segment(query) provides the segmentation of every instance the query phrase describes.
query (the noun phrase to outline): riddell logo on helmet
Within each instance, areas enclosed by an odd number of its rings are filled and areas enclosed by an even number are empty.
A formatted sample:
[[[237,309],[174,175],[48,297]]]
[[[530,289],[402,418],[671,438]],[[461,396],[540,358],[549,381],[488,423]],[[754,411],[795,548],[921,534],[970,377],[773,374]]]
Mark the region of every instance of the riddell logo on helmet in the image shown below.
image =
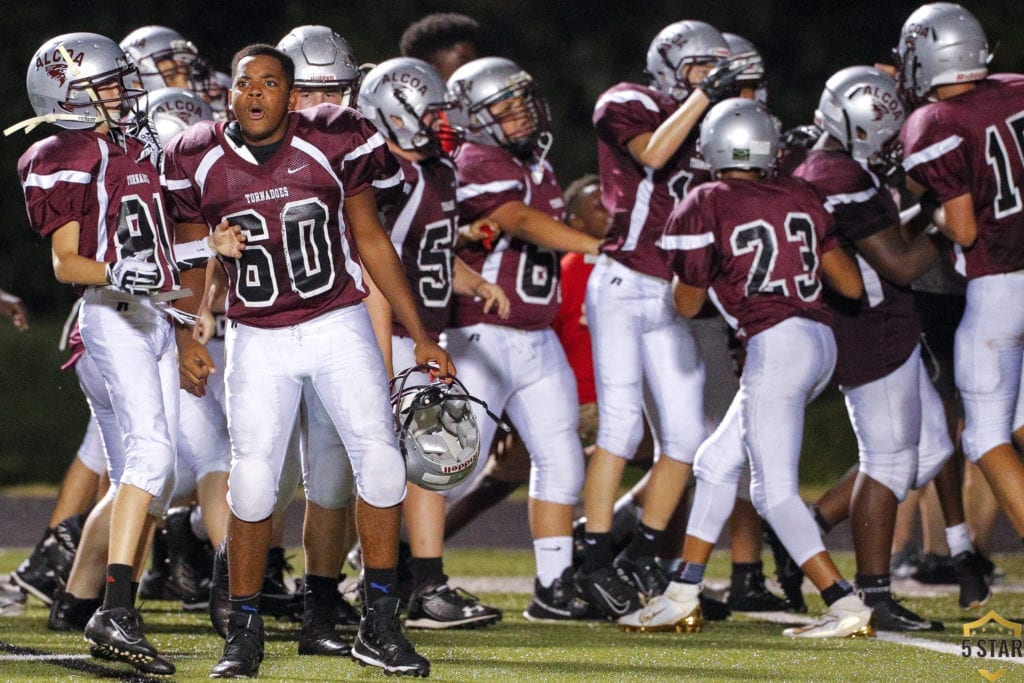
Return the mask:
[[[983,78],[987,75],[985,70],[977,70],[973,71],[961,72],[957,74],[956,79],[957,82],[962,82],[978,80]]]
[[[443,474],[453,474],[474,466],[476,462],[476,457],[453,465],[443,465],[439,467]]]

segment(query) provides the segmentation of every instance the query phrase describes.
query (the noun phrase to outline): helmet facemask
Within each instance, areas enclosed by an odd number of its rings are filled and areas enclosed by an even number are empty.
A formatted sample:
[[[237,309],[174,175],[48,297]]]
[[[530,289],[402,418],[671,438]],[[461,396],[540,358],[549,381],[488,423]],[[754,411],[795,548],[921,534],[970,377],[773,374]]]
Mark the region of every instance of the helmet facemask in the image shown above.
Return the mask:
[[[540,136],[549,126],[550,118],[546,101],[537,94],[534,82],[526,73],[522,73],[510,80],[510,85],[486,99],[473,105],[468,111],[471,130],[476,133],[485,132],[500,146],[504,147],[520,158],[531,156]],[[507,133],[502,125],[517,122],[521,124],[511,133]]]
[[[450,149],[457,145],[459,138],[457,131],[450,125],[446,112],[456,106],[453,102],[447,101],[429,103],[423,107],[423,111],[418,113],[407,97],[403,88],[395,87],[393,91],[394,96],[406,113],[400,117],[394,114],[382,118],[392,139],[403,149],[417,152],[431,158],[438,158],[445,154],[444,149]]]
[[[123,121],[134,118],[138,115],[138,100],[146,94],[144,90],[127,88],[124,78],[135,72],[135,66],[126,65],[120,68],[94,76],[69,80],[66,99],[59,104],[61,108],[72,114],[80,114],[82,108],[89,108],[96,113],[96,123],[106,123],[110,129],[120,128]]]

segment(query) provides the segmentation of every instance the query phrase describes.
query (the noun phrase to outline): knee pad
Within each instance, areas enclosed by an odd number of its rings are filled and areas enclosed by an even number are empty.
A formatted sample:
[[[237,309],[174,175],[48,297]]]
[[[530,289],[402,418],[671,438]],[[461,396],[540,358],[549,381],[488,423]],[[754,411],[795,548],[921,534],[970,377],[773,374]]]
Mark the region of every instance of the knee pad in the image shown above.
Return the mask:
[[[859,455],[859,471],[887,488],[894,494],[898,501],[902,501],[915,482],[918,469],[918,461],[916,448],[910,448],[891,453],[874,453],[862,450]]]
[[[397,505],[403,501],[406,493],[405,464],[396,448],[391,458],[382,453],[368,453],[358,459],[359,469],[355,474],[357,492],[360,498],[372,507],[387,508]]]
[[[716,543],[728,521],[735,504],[737,489],[736,484],[716,484],[698,477],[692,506],[685,534],[694,536],[709,543]]]
[[[770,524],[784,546],[799,567],[813,556],[825,550],[818,527],[806,505],[797,495],[785,499],[768,510],[757,509],[762,518]]]
[[[256,459],[233,462],[228,481],[228,492],[227,497],[228,505],[235,517],[245,522],[256,522],[268,518],[274,512],[278,497],[277,478],[269,463]]]

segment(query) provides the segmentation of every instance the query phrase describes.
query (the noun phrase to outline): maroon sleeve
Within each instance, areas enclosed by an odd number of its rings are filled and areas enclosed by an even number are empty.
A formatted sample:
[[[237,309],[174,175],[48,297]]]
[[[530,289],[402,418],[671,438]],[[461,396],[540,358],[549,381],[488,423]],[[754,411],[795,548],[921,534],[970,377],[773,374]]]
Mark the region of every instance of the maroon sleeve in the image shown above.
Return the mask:
[[[372,187],[377,191],[386,193],[402,185],[402,172],[398,162],[388,149],[384,136],[358,112],[350,108],[322,104],[319,108],[330,108],[327,115],[328,131],[343,135],[339,174],[347,196],[354,195]]]
[[[36,143],[19,159],[18,170],[24,193],[27,213],[31,228],[45,238],[70,221],[83,221],[96,187],[92,161],[78,145],[61,144],[59,136],[53,136]]]
[[[524,169],[516,163],[510,153],[498,147],[466,143],[459,148],[455,158],[459,182],[457,196],[460,222],[466,224],[487,215],[505,204],[516,201],[525,202]]]
[[[715,241],[716,224],[711,193],[705,190],[706,186],[689,193],[670,215],[660,245],[667,252],[671,269],[683,283],[695,287],[705,288],[710,286],[718,268],[718,257]]]
[[[162,182],[168,213],[176,223],[202,224],[206,222],[200,211],[201,201],[200,191],[194,180],[195,171],[203,152],[218,144],[212,123],[201,123],[188,129],[174,138],[166,148],[162,160],[163,167]]]
[[[652,93],[631,84],[619,84],[602,94],[595,106],[593,122],[599,136],[608,143],[626,149],[629,141],[643,133],[652,133],[665,120],[659,104]]]
[[[970,176],[972,169],[968,151],[964,138],[954,127],[943,120],[938,102],[914,111],[899,134],[904,148],[904,169],[915,182],[930,190],[941,203],[971,191]]]

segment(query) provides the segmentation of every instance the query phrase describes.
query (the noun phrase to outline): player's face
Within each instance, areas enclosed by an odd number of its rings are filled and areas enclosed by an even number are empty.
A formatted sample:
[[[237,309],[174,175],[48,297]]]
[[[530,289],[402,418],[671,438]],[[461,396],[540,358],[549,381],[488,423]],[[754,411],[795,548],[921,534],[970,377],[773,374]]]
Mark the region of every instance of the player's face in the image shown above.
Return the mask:
[[[599,185],[595,184],[588,186],[582,190],[577,200],[577,207],[571,223],[573,227],[582,231],[591,236],[598,238],[604,238],[611,225],[611,215],[602,203]]]
[[[499,101],[488,107],[488,111],[495,120],[499,122],[503,133],[510,140],[526,138],[533,133],[533,122],[522,102],[522,97],[514,96]]]
[[[266,55],[257,55],[242,59],[238,64],[232,87],[232,109],[241,127],[244,141],[258,145],[273,144],[283,138],[288,125],[287,114],[295,105],[295,93],[288,88],[283,68],[276,58]]]
[[[436,53],[431,60],[431,64],[445,82],[459,67],[478,57],[477,49],[472,43],[463,41]]]
[[[701,82],[710,72],[717,62],[711,61],[705,62],[697,62],[689,66],[687,73],[687,80],[691,85],[695,85]]]
[[[172,59],[165,59],[157,62],[156,65],[167,87],[192,88],[192,66],[183,62]]]
[[[341,89],[335,88],[297,88],[295,109],[300,110],[315,106],[324,103],[328,103],[343,106],[344,94]]]

